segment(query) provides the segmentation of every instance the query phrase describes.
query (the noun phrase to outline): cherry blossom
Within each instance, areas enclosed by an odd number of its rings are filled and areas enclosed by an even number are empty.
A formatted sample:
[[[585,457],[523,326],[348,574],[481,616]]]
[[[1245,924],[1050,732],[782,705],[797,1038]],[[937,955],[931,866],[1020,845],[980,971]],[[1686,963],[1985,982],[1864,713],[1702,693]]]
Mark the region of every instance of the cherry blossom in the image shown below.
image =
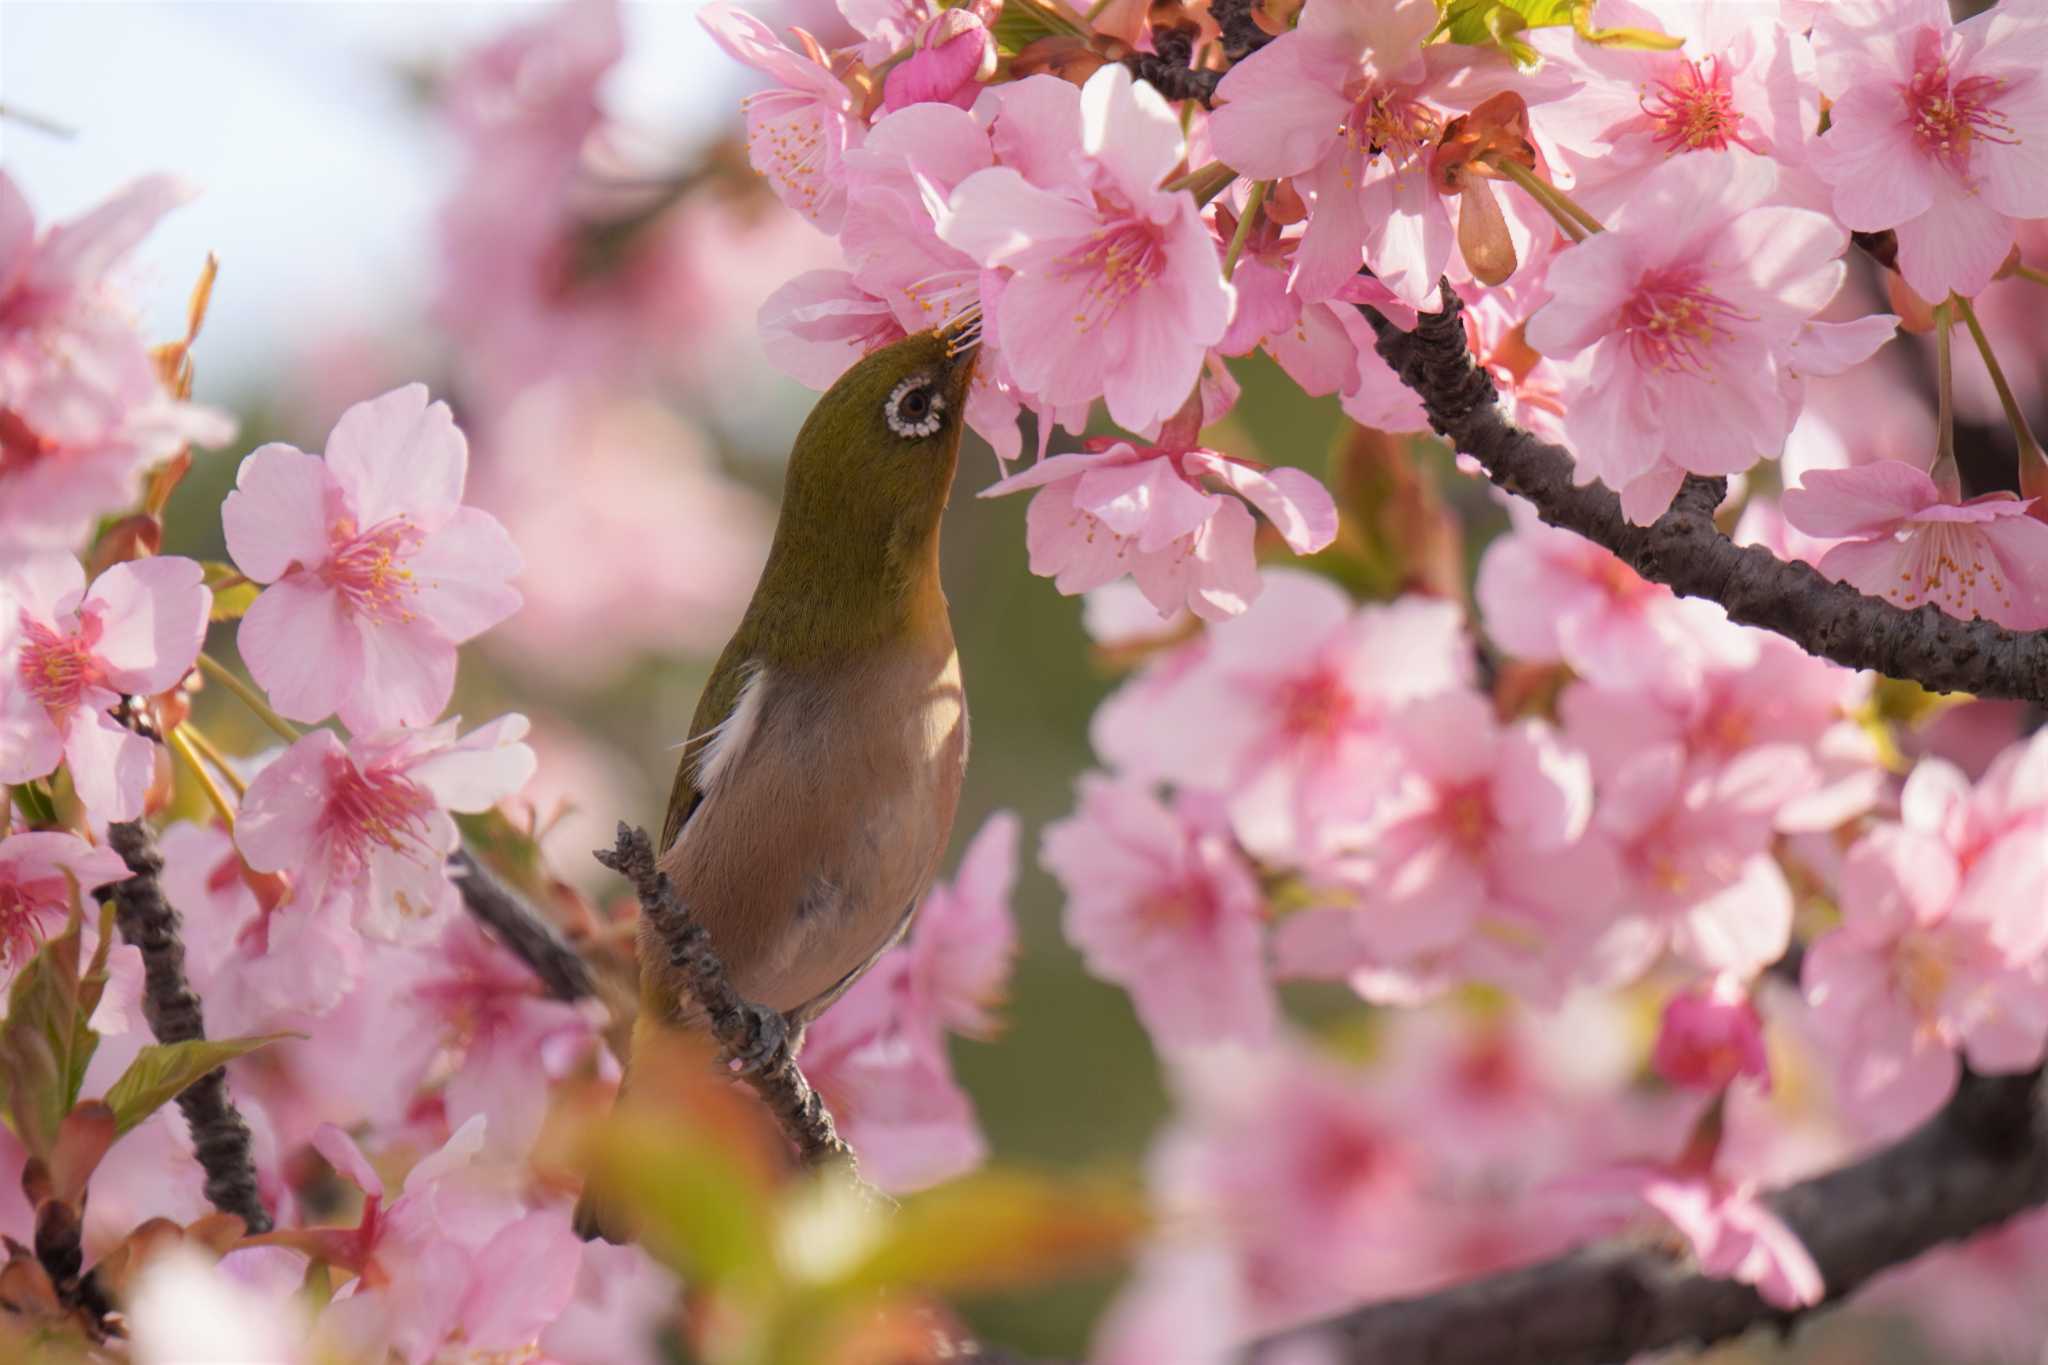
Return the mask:
[[[912,37],[909,56],[890,68],[883,84],[883,108],[892,112],[923,101],[942,102],[965,108],[973,105],[983,83],[995,73],[998,59],[997,44],[981,13],[970,7],[943,9],[919,25]]]
[[[1632,1196],[1667,1220],[1685,1238],[1702,1273],[1752,1285],[1767,1303],[1789,1310],[1820,1303],[1827,1286],[1810,1253],[1793,1230],[1761,1200],[1756,1183],[1678,1166],[1649,1165],[1620,1167],[1573,1182],[1585,1195]]]
[[[1250,869],[1220,829],[1213,804],[1184,799],[1171,809],[1136,784],[1090,774],[1081,780],[1077,814],[1046,827],[1041,859],[1067,892],[1064,932],[1082,951],[1090,972],[1123,985],[1158,1046],[1168,1048],[1228,1039],[1259,1041],[1274,1027],[1275,1005],[1263,966],[1263,897]]]
[[[1679,992],[1667,1000],[1652,1055],[1652,1065],[1658,1076],[1671,1084],[1713,1091],[1723,1089],[1739,1077],[1753,1078],[1768,1089],[1771,1077],[1764,1042],[1762,1020],[1739,979],[1723,974],[1704,987]]]
[[[1292,468],[1265,469],[1204,448],[1144,447],[1107,439],[1091,442],[1087,453],[1050,456],[982,491],[984,498],[1036,487],[1026,520],[1032,572],[1053,578],[1061,592],[1072,595],[1103,586],[1128,571],[1163,618],[1184,606],[1209,621],[1239,615],[1258,597],[1262,584],[1253,553],[1254,521],[1239,501],[1208,491],[1203,481],[1209,478],[1247,499],[1270,519],[1287,545],[1302,555],[1325,548],[1336,535],[1338,514],[1328,493],[1312,476]]]
[[[2048,626],[2048,525],[2029,515],[2034,501],[2000,493],[1965,500],[1944,491],[1925,471],[1900,461],[1885,460],[1848,469],[1810,469],[1799,486],[1785,491],[1781,501],[1787,521],[1805,534],[1839,539],[1818,561],[1822,573],[1909,609],[1930,601],[1950,615],[1964,619],[1983,617],[2017,630]]]
[[[311,731],[265,767],[250,784],[236,827],[236,842],[251,869],[292,874],[294,904],[305,913],[316,913],[332,898],[366,934],[385,939],[416,938],[432,932],[457,898],[444,864],[460,841],[449,811],[482,812],[520,787],[534,769],[533,752],[519,741],[528,728],[524,716],[509,714],[457,739],[454,720],[421,731],[387,732],[346,743],[327,730]]]
[[[1846,0],[1820,7],[1813,30],[1819,88],[1831,101],[1828,132],[1813,143],[1813,167],[1832,189],[1835,216],[1854,231],[1896,231],[1899,271],[1916,293],[1931,301],[1983,291],[2013,245],[2016,220],[2048,217],[2048,163],[2041,148],[2048,137],[2048,80],[2040,56],[2048,21],[2033,5],[2002,3],[1955,24],[1942,0]]]
[[[993,131],[1001,164],[968,176],[953,190],[938,235],[986,268],[1003,272],[998,296],[982,300],[1015,382],[1043,403],[1062,408],[1103,396],[1113,420],[1136,431],[1164,421],[1181,408],[1200,374],[1206,350],[1223,339],[1234,294],[1221,275],[1214,243],[1190,196],[1159,188],[1185,155],[1181,127],[1159,94],[1113,63],[1096,72],[1081,90],[1052,77],[1036,76],[1004,87]]]
[[[221,511],[228,547],[242,573],[267,587],[248,611],[237,636],[243,659],[278,711],[295,721],[316,722],[336,713],[356,733],[434,722],[446,705],[455,683],[456,647],[517,611],[521,597],[506,581],[520,570],[520,556],[494,516],[461,503],[468,462],[467,444],[445,403],[429,403],[426,387],[414,383],[348,409],[332,431],[325,460],[280,443],[263,446],[244,460]]]
[[[19,968],[32,956],[44,935],[62,924],[69,911],[73,885],[82,896],[110,883],[128,878],[126,863],[109,849],[94,847],[75,835],[56,831],[30,831],[0,837],[0,972]]]
[[[1546,283],[1552,297],[1527,323],[1527,341],[1546,356],[1562,360],[1590,350],[1589,372],[1567,388],[1565,423],[1584,483],[1597,478],[1621,493],[1629,518],[1645,525],[1662,512],[1683,471],[1709,475],[1737,474],[1782,446],[1796,415],[1793,344],[1843,280],[1847,232],[1819,213],[1770,203],[1777,178],[1769,162],[1739,151],[1681,157],[1663,163],[1632,187],[1628,200],[1603,231],[1562,253],[1551,263]]]
[[[142,472],[190,442],[221,445],[233,436],[234,422],[212,409],[175,401],[159,383],[152,357],[108,278],[163,216],[190,196],[187,189],[166,176],[141,178],[82,217],[37,231],[32,209],[12,178],[0,172],[0,549],[27,546],[69,548],[99,515],[117,511],[135,499]]]
[[[756,171],[765,177],[781,201],[826,232],[838,231],[847,205],[843,158],[849,150],[860,145],[865,130],[852,92],[834,73],[814,39],[800,29],[794,31],[805,50],[795,51],[779,42],[770,28],[754,16],[730,4],[712,3],[699,10],[697,16],[721,47],[733,58],[766,74],[777,85],[749,96],[744,103],[749,158]]]
[[[202,643],[212,598],[198,563],[179,557],[154,557],[113,565],[87,586],[83,568],[66,553],[31,557],[0,577],[0,782],[22,782],[47,775],[63,763],[88,814],[98,823],[138,818],[155,768],[155,746],[110,715],[123,695],[150,696],[173,687],[192,668]]]

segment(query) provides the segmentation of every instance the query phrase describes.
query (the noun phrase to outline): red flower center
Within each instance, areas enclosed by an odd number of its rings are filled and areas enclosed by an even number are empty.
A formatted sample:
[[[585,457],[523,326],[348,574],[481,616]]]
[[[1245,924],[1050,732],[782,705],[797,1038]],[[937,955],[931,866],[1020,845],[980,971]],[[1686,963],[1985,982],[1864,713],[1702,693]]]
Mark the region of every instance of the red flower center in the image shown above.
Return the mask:
[[[93,653],[88,633],[61,635],[22,614],[21,625],[28,638],[18,660],[18,674],[28,691],[47,708],[59,710],[78,705],[87,689],[104,685],[104,679]]]
[[[395,518],[358,534],[353,522],[343,518],[330,525],[331,554],[320,572],[323,579],[340,593],[350,613],[373,622],[410,621],[414,615],[405,605],[406,599],[418,589],[413,574],[404,564],[425,537],[416,527],[401,518]]]
[[[430,859],[436,855],[426,847],[427,819],[435,807],[427,793],[402,773],[386,768],[361,769],[348,759],[337,757],[330,771],[330,791],[320,830],[344,858],[360,868],[375,845],[403,853],[418,853]]]
[[[1940,51],[1940,36],[1930,30],[1923,32],[1916,47],[1914,76],[1900,89],[1906,104],[1908,124],[1919,148],[1967,181],[1973,140],[1980,139],[2009,145],[2017,142],[2013,128],[1990,103],[2007,89],[2005,80],[1980,75],[1953,82],[1948,60]]]
[[[1657,82],[1653,91],[1640,105],[1655,127],[1654,140],[1669,154],[1701,150],[1725,150],[1731,143],[1756,153],[1762,150],[1741,136],[1742,117],[1735,105],[1730,79],[1716,57],[1710,55],[1699,62],[1684,59],[1669,78]]]
[[[8,407],[0,406],[0,475],[26,469],[57,448],[56,442],[36,431],[21,414]]]
[[[1681,268],[1648,273],[1640,280],[1635,295],[1621,313],[1621,324],[1638,364],[1647,369],[1708,374],[1711,351],[1734,337],[1729,324],[1749,317],[1698,283],[1695,273]]]
[[[1286,733],[1297,738],[1324,738],[1336,734],[1345,724],[1354,710],[1355,699],[1336,673],[1325,670],[1305,678],[1291,680],[1282,686],[1277,700]]]

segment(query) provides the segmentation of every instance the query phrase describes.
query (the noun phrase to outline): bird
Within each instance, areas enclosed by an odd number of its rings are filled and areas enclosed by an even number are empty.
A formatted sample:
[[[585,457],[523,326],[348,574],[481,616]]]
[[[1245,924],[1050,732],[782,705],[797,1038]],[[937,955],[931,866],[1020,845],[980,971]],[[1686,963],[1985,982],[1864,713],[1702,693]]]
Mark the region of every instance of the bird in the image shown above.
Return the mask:
[[[779,1014],[795,1050],[803,1030],[905,934],[950,838],[968,755],[968,713],[939,562],[940,524],[954,479],[979,339],[978,311],[906,337],[859,359],[820,398],[794,439],[776,528],[759,583],[699,698],[669,796],[658,861],[689,915],[704,928],[731,984],[745,1001]],[[665,1030],[706,1030],[707,1024],[654,926],[642,920],[638,944],[640,998],[620,1094],[634,1084],[632,1057],[651,1048]],[[593,1188],[585,1188],[575,1226],[584,1239],[629,1240],[628,1217]]]

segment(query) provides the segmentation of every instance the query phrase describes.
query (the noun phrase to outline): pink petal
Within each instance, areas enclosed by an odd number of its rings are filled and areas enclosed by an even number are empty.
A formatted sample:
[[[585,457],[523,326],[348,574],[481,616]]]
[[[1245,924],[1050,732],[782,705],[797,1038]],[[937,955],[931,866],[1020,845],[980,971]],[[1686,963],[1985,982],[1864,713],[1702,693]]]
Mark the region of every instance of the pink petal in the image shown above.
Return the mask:
[[[482,812],[517,792],[533,774],[537,762],[532,750],[520,742],[529,728],[525,717],[514,713],[482,726],[454,745],[407,766],[407,775],[427,790],[442,807],[461,812]]]
[[[1222,499],[1209,523],[1197,536],[1192,557],[1195,585],[1186,598],[1186,605],[1204,620],[1219,621],[1243,614],[1260,595],[1262,584],[1254,549],[1255,526],[1249,513],[1238,503]],[[1145,584],[1142,561],[1137,581]],[[1163,612],[1168,608],[1157,598],[1153,599]]]
[[[1943,500],[1930,477],[1923,471],[1899,461],[1883,460],[1842,470],[1813,469],[1805,473],[1801,486],[1785,490],[1779,501],[1787,522],[1810,536],[1833,537],[1888,535],[1899,521]]]
[[[1896,227],[1899,273],[1922,298],[1944,298],[1951,291],[1971,297],[1986,288],[2014,245],[2015,225],[1977,195],[1949,192],[1937,195],[1927,211]]]
[[[1071,488],[1075,506],[1092,515],[1118,535],[1136,539],[1140,553],[1153,554],[1207,523],[1219,500],[1197,488],[1181,475],[1171,456],[1161,455],[1138,462],[1100,465],[1084,473]]]
[[[95,608],[101,629],[93,651],[107,671],[108,684],[123,693],[150,695],[170,689],[193,665],[205,636],[212,598],[199,563],[179,557],[157,556],[113,565],[95,581],[85,604],[89,611]]]
[[[398,517],[431,531],[453,515],[460,503],[467,470],[468,446],[446,403],[430,402],[426,385],[414,383],[350,407],[342,415],[328,439],[326,459],[329,470],[345,494],[360,531]]]
[[[45,776],[54,770],[62,760],[64,742],[62,733],[52,721],[47,709],[23,688],[9,686],[0,689],[0,783],[21,783]],[[8,666],[8,656],[0,650],[0,667]]]
[[[273,443],[261,447],[243,461],[237,472],[237,485],[222,504],[221,516],[228,552],[244,575],[259,583],[271,583],[282,577],[295,562],[311,570],[325,563],[330,551],[327,494],[333,480],[324,462],[287,445]]]
[[[1135,456],[1135,449],[1128,444],[1120,443],[1101,453],[1072,453],[1041,457],[1030,466],[980,491],[979,497],[995,497],[1028,488],[1039,487],[1065,480],[1078,479],[1084,472],[1101,464]]]
[[[81,710],[71,716],[64,735],[65,762],[80,800],[95,821],[117,822],[137,819],[142,815],[155,768],[154,746],[149,741],[129,731],[102,712]]]
[[[39,553],[6,564],[0,575],[0,587],[13,598],[12,605],[19,613],[48,627],[67,630],[69,619],[77,609],[87,586],[83,566],[69,553]],[[11,630],[17,623],[11,619],[6,626]]]
[[[269,586],[252,604],[237,630],[237,646],[252,676],[267,693],[272,705],[287,718],[311,724],[331,716],[345,697],[360,693],[365,677],[361,627],[349,616],[339,593],[306,574],[294,574]]]
[[[251,868],[263,872],[297,871],[315,860],[332,788],[331,771],[348,760],[340,739],[331,730],[312,730],[270,762],[251,781],[236,822],[234,841]],[[301,905],[309,914],[316,905]]]
[[[1081,91],[1081,149],[1133,203],[1143,203],[1174,170],[1184,155],[1185,147],[1179,120],[1158,91],[1148,84],[1137,84],[1121,63],[1107,63],[1090,76]]]
[[[1013,264],[1042,244],[1066,242],[1091,235],[1101,226],[1098,214],[1071,198],[1039,187],[1008,166],[998,166],[969,175],[952,193],[946,214],[935,224],[938,237],[984,266]],[[1014,358],[1016,348],[1006,348]]]
[[[353,734],[366,735],[400,726],[422,726],[437,720],[452,694],[457,664],[457,647],[425,620],[364,625],[359,631],[362,683],[344,694],[335,709]]]
[[[342,1129],[331,1123],[321,1123],[312,1135],[312,1146],[338,1173],[353,1183],[368,1196],[380,1198],[385,1191],[381,1179],[353,1139]]]
[[[1286,466],[1262,471],[1202,449],[1188,454],[1188,464],[1204,469],[1245,497],[1269,519],[1289,547],[1299,554],[1311,554],[1326,548],[1335,538],[1339,522],[1333,501],[1325,486],[1304,471]]]
[[[50,228],[39,246],[30,273],[32,289],[95,288],[101,277],[131,252],[167,212],[194,197],[194,190],[169,176],[155,175],[138,179],[81,218]]]
[[[468,641],[516,613],[522,602],[520,593],[506,582],[522,570],[522,557],[502,524],[488,512],[463,506],[440,528],[430,533],[405,563],[417,590],[416,610],[456,644]]]
[[[1260,180],[1299,175],[1318,165],[1338,142],[1348,107],[1335,82],[1327,81],[1316,38],[1296,32],[1284,35],[1233,66],[1217,90],[1217,105],[1209,120],[1209,132],[1217,157],[1246,176]]]

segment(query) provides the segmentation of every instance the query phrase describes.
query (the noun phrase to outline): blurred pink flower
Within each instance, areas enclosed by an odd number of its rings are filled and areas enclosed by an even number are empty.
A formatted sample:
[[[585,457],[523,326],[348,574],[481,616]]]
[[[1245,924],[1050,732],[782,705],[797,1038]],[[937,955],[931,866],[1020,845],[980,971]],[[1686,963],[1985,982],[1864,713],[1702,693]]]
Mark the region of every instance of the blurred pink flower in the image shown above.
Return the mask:
[[[1972,296],[1985,288],[2013,245],[2016,220],[2048,217],[2048,163],[2041,148],[2048,135],[2047,19],[2035,5],[2001,4],[1954,24],[1944,0],[1838,0],[1820,8],[1813,31],[1820,91],[1831,99],[1829,131],[1813,143],[1813,167],[1832,188],[1834,213],[1843,224],[1858,231],[1896,230],[1900,274],[1922,298],[1939,301],[1952,292]]]
[[[983,498],[1038,487],[1027,514],[1027,540],[1033,573],[1054,578],[1060,591],[1071,596],[1097,588],[1129,572],[1163,618],[1184,606],[1205,619],[1220,620],[1240,614],[1258,597],[1262,584],[1253,552],[1254,521],[1239,501],[1209,491],[1201,481],[1209,477],[1253,503],[1269,518],[1290,548],[1303,555],[1325,548],[1335,537],[1338,517],[1331,496],[1313,476],[1294,468],[1266,468],[1203,448],[1143,447],[1105,438],[1089,442],[1089,452],[1050,456],[982,491]]]
[[[1703,776],[1690,775],[1682,748],[1666,744],[1643,752],[1600,786],[1596,828],[1618,848],[1624,868],[1623,914],[1606,946],[1620,976],[1633,976],[1648,968],[1665,948],[1701,969],[1748,979],[1783,955],[1791,938],[1792,893],[1771,853],[1774,813],[1796,789],[1799,773],[1786,773],[1772,749],[1757,748]]]
[[[1062,925],[1093,974],[1124,986],[1157,1047],[1168,1049],[1223,1040],[1263,1041],[1273,1029],[1276,1008],[1263,957],[1264,898],[1251,868],[1234,849],[1211,804],[1184,796],[1171,810],[1137,784],[1092,774],[1082,776],[1076,813],[1045,828],[1040,861],[1060,882],[1068,898]]]
[[[382,1358],[387,1350],[408,1365],[443,1359],[447,1345],[481,1356],[501,1351],[509,1359],[527,1352],[572,1296],[582,1248],[562,1208],[528,1212],[517,1202],[488,1190],[471,1169],[486,1143],[486,1121],[477,1115],[459,1128],[441,1149],[413,1166],[400,1195],[386,1206],[384,1184],[351,1138],[330,1124],[314,1135],[316,1150],[365,1195],[362,1217],[354,1229],[309,1229],[275,1235],[276,1242],[303,1250],[357,1277],[322,1312],[315,1338],[355,1359]]]
[[[1719,975],[1705,986],[1683,990],[1667,1000],[1650,1062],[1656,1074],[1671,1085],[1721,1091],[1739,1077],[1754,1078],[1768,1091],[1771,1081],[1761,1020],[1742,981],[1730,975]]]
[[[221,412],[173,400],[160,382],[146,344],[107,278],[164,214],[188,198],[190,192],[167,176],[141,178],[86,215],[37,233],[32,209],[11,178],[0,171],[0,546],[70,547],[98,516],[120,510],[135,498],[142,471],[192,441],[218,446],[231,438],[235,424]]]
[[[713,2],[698,10],[698,17],[715,41],[733,58],[767,75],[776,85],[747,97],[743,104],[750,162],[784,203],[824,231],[837,233],[846,210],[845,154],[861,142],[865,130],[854,95],[825,62],[825,53],[806,32],[792,29],[803,51],[784,46],[764,22],[731,4]]]
[[[1900,794],[1900,819],[1908,828],[1940,838],[1954,853],[1966,874],[1989,851],[2008,838],[2037,839],[2048,834],[2048,730],[2036,730],[2030,738],[2010,742],[1987,766],[1973,788],[1958,769],[1940,759],[1917,764]],[[2042,933],[2048,936],[2048,921],[2043,922]]]
[[[1809,535],[1840,539],[1818,562],[1822,573],[1907,608],[1931,601],[1948,614],[1964,620],[1983,617],[2020,631],[2048,625],[2048,526],[2029,515],[2034,501],[1999,492],[1963,501],[1943,491],[1927,473],[1909,464],[1887,460],[1837,470],[1809,469],[1800,486],[1785,490],[1780,502],[1788,522]]]
[[[1637,181],[1607,229],[1562,252],[1550,264],[1546,283],[1552,298],[1528,320],[1529,345],[1556,361],[1591,350],[1590,367],[1567,386],[1564,426],[1578,461],[1581,482],[1598,479],[1622,493],[1664,461],[1674,467],[1667,484],[1625,511],[1641,525],[1656,519],[1684,470],[1707,475],[1740,474],[1763,453],[1779,451],[1796,415],[1793,345],[1814,315],[1834,296],[1844,277],[1847,233],[1821,214],[1771,203],[1777,180],[1770,162],[1740,151],[1676,157]]]
[[[1326,815],[1355,808],[1391,772],[1389,717],[1407,702],[1469,684],[1472,653],[1457,606],[1416,596],[1356,609],[1337,585],[1303,571],[1266,570],[1264,595],[1248,613],[1210,628],[1200,659],[1140,707],[1124,707],[1112,696],[1093,732],[1103,758],[1125,774],[1223,794],[1237,838],[1260,859],[1294,865],[1315,860]]]
[[[1689,684],[1711,656],[1724,615],[1712,604],[1677,597],[1669,588],[1645,580],[1614,554],[1568,531],[1538,522],[1526,503],[1516,500],[1510,507],[1515,527],[1489,544],[1480,564],[1474,591],[1486,633],[1507,652],[1533,663],[1561,662],[1605,685],[1626,689],[1666,678]]]
[[[1182,1234],[1220,1243],[1232,1262],[1239,1312],[1249,1334],[1271,1330],[1384,1293],[1400,1293],[1408,1249],[1428,1219],[1418,1197],[1424,1164],[1375,1097],[1368,1076],[1344,1070],[1284,1040],[1263,1050],[1219,1049],[1192,1055],[1180,1066],[1180,1115],[1153,1152],[1148,1171],[1156,1202]]]
[[[480,1114],[487,1120],[486,1148],[497,1157],[523,1158],[538,1134],[546,1110],[550,1083],[587,1060],[598,1039],[593,1013],[575,1003],[548,998],[530,968],[484,932],[473,918],[459,915],[426,953],[427,964],[402,995],[420,1033],[441,1038],[451,1069],[441,1093],[447,1123],[457,1126]]]
[[[303,913],[316,914],[333,897],[371,937],[416,939],[430,933],[457,897],[444,864],[460,840],[448,811],[482,812],[520,787],[533,771],[534,755],[520,740],[528,725],[523,715],[500,717],[457,740],[454,719],[421,731],[389,732],[343,743],[331,730],[311,731],[264,768],[249,785],[236,826],[236,841],[250,868],[292,875],[294,902]]]
[[[983,302],[1012,377],[1041,404],[1058,409],[1104,397],[1112,419],[1134,431],[1162,422],[1181,409],[1201,373],[1207,350],[1224,337],[1235,295],[1221,274],[1216,246],[1190,195],[1158,188],[1185,155],[1181,127],[1163,98],[1114,62],[1099,69],[1081,90],[1050,76],[1035,76],[1003,87],[995,129],[1000,165],[969,175],[954,189],[937,234],[985,268],[1007,272],[995,296],[984,286]]]
[[[1840,880],[1841,927],[1815,940],[1805,955],[1803,982],[1816,1029],[1843,1078],[1846,1101],[1887,1134],[1903,1132],[1936,1110],[1955,1086],[1960,1050],[1980,1072],[2021,1072],[2039,1064],[2048,1041],[2048,986],[2039,969],[2043,935],[2040,907],[2048,904],[2048,841],[2025,837],[2001,840],[1966,870],[1944,840],[1917,829],[1884,824],[1851,848]]]
[[[1384,784],[1364,789],[1326,824],[1329,839],[1344,851],[1309,872],[1310,881],[1329,895],[1323,904],[1286,916],[1275,930],[1276,965],[1288,975],[1344,979],[1363,966],[1387,968],[1450,952],[1471,935],[1525,936],[1533,926],[1505,927],[1515,919],[1516,888],[1539,861],[1553,881],[1574,864],[1560,855],[1585,838],[1593,808],[1593,776],[1583,755],[1562,745],[1548,727],[1531,721],[1502,727],[1489,701],[1475,692],[1456,691],[1415,701],[1390,721],[1393,771]],[[1570,894],[1596,905],[1610,899],[1612,860],[1586,860]]]
[[[130,875],[123,860],[109,849],[94,847],[75,835],[56,831],[16,833],[0,839],[0,972],[12,972],[34,955],[48,930],[62,925],[69,912],[73,882],[81,897],[113,882],[125,880]]]
[[[907,940],[884,956],[808,1028],[804,1052],[806,1073],[827,1098],[849,1141],[863,1153],[863,1172],[887,1191],[903,1194],[967,1172],[984,1160],[987,1148],[970,1101],[954,1081],[944,1035],[987,1036],[995,1025],[988,1009],[1006,986],[1016,942],[1010,902],[1016,871],[1019,822],[1009,811],[992,815],[968,846],[952,885],[937,885],[927,894]]]
[[[540,1335],[541,1359],[559,1365],[669,1365],[660,1330],[677,1312],[679,1283],[676,1276],[637,1245],[618,1246],[598,1241],[584,1246],[574,1297]]]
[[[249,609],[236,636],[243,659],[278,711],[295,721],[316,722],[336,713],[356,733],[432,723],[446,705],[454,685],[457,647],[518,610],[521,596],[507,582],[521,567],[520,555],[494,516],[461,503],[468,464],[468,446],[445,403],[429,403],[425,385],[411,384],[350,408],[332,430],[325,461],[281,443],[266,444],[244,460],[221,512],[227,546],[241,572],[268,586]]]
[[[53,553],[22,560],[0,577],[0,782],[19,783],[47,775],[63,762],[90,818],[97,824],[140,817],[156,760],[151,742],[116,722],[109,712],[124,695],[149,696],[173,688],[193,665],[203,641],[212,598],[197,562],[178,557],[152,557],[113,565],[87,587],[83,569],[68,553]]]
[[[1762,1201],[1753,1181],[1738,1181],[1681,1166],[1643,1165],[1616,1168],[1567,1182],[1577,1193],[1594,1197],[1633,1196],[1665,1218],[1686,1240],[1703,1274],[1751,1285],[1765,1301],[1788,1311],[1820,1303],[1826,1287],[1818,1267],[1796,1233]]]

